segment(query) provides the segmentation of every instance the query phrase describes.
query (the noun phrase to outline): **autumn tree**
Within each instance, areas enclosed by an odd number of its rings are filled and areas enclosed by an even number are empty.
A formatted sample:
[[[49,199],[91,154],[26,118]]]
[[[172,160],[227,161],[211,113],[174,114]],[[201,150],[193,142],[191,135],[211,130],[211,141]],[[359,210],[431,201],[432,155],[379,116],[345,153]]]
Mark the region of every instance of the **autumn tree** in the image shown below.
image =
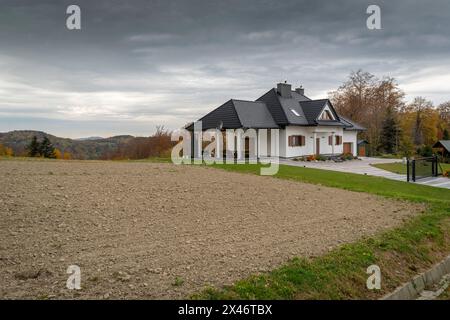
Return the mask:
[[[62,159],[62,154],[60,150],[56,148],[54,152],[56,160],[57,159]]]
[[[170,148],[174,145],[173,144],[171,140],[171,135],[169,131],[164,128],[164,126],[158,126],[157,125],[155,134],[151,137],[152,141],[152,152],[154,156],[161,157],[166,156],[169,152]]]
[[[72,156],[70,152],[65,151],[63,154],[63,159],[66,160],[71,160],[72,158]]]
[[[438,137],[438,139],[448,140],[449,138],[450,124],[450,101],[448,101],[441,104],[437,107],[437,111],[439,114]]]
[[[407,105],[401,110],[402,128],[405,134],[411,135],[414,145],[418,146],[435,144],[437,137],[439,118],[439,114],[437,110],[433,108],[432,102],[422,97],[416,97],[411,103]]]
[[[14,155],[13,149],[9,147],[7,147],[0,143],[0,156],[5,156],[10,157]]]
[[[330,93],[330,98],[334,106],[340,114],[364,126],[368,130],[360,135],[369,142],[370,153],[375,154],[384,150],[382,139],[383,124],[388,109],[395,113],[405,105],[403,101],[404,95],[403,91],[399,87],[395,79],[387,77],[380,79],[369,73],[359,70],[356,72],[352,72],[346,82],[335,91]]]
[[[154,134],[148,137],[137,137],[119,145],[114,153],[104,155],[102,159],[112,159],[116,160],[123,159],[145,159],[151,157],[165,157],[169,155],[171,149],[174,144],[171,140],[171,133],[162,126],[157,126]]]

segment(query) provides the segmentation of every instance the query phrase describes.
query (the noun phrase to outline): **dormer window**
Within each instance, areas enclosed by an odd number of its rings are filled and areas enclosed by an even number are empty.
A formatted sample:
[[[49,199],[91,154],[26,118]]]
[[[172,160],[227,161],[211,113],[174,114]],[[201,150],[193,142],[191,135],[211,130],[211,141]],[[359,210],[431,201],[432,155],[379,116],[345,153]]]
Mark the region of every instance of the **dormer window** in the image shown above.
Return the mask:
[[[319,119],[319,120],[323,120],[328,121],[334,120],[333,116],[332,116],[330,111],[328,110],[324,110],[324,111],[321,115]]]

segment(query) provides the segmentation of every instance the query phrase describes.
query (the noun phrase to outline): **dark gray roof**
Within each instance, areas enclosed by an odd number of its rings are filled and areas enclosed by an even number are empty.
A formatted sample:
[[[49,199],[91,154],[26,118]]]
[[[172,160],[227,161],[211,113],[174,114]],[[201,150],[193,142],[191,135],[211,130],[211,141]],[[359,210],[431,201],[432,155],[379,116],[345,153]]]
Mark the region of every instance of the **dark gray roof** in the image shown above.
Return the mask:
[[[288,99],[288,98],[279,97],[279,100],[282,108],[285,114],[289,124],[298,125],[309,125],[308,121],[300,104],[297,100],[292,98]],[[294,113],[295,111],[298,115],[298,116]]]
[[[437,148],[441,147],[445,148],[449,153],[450,151],[450,140],[439,140],[439,141],[434,144],[436,145],[433,145],[433,148]]]
[[[369,142],[367,140],[363,139],[359,139],[357,142],[358,145],[363,144],[369,144]]]
[[[270,90],[265,94],[259,98],[257,100],[265,103],[267,107],[275,122],[279,125],[285,125],[289,124],[288,120],[281,104],[278,93],[277,92],[274,88]]]
[[[351,130],[359,131],[363,131],[367,129],[357,123],[350,120],[349,119],[342,116],[340,116],[340,119],[342,123],[346,125],[345,130],[353,131]]]
[[[312,126],[337,126],[344,127],[345,130],[366,130],[363,127],[337,114],[329,99],[312,100],[305,96],[292,90],[290,98],[281,97],[277,90],[273,88],[255,101],[248,101],[232,99],[201,118],[203,129],[220,128],[226,129],[247,128],[277,128],[289,125]],[[318,118],[327,105],[328,105],[336,120],[318,120]]]
[[[300,102],[301,107],[302,107],[306,116],[308,120],[309,125],[313,125],[336,126],[343,126],[338,115],[335,111],[328,99],[322,99],[318,100],[315,100]],[[317,120],[323,110],[327,105],[328,105],[336,120]]]
[[[226,103],[215,109],[203,117],[198,120],[202,122],[202,130],[221,128],[220,129],[254,128],[278,128],[278,127],[266,106],[264,102],[257,102],[232,99],[226,102]],[[187,129],[192,130],[194,124],[190,124]]]
[[[242,127],[247,128],[278,128],[278,126],[271,115],[266,106],[265,103],[256,101],[256,102],[251,101],[237,100],[232,99],[232,101],[236,111]]]
[[[219,128],[228,129],[236,129],[241,127],[241,123],[239,119],[238,115],[234,107],[232,100],[230,100],[225,103],[212,111],[203,117],[198,120],[202,122],[202,129],[206,130],[209,129]]]

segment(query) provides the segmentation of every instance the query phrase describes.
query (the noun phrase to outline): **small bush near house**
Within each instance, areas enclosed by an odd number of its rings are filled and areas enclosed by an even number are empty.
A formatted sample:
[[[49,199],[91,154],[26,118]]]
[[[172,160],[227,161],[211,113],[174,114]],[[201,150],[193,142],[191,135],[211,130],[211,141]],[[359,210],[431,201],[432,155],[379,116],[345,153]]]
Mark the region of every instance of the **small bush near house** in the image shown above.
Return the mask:
[[[321,155],[317,155],[316,158],[316,160],[321,161],[326,161],[327,159],[327,157]]]
[[[353,154],[349,153],[346,153],[342,155],[341,158],[343,160],[353,160],[354,158]]]
[[[315,161],[316,160],[316,156],[314,155],[309,155],[308,157],[307,155],[306,161]]]

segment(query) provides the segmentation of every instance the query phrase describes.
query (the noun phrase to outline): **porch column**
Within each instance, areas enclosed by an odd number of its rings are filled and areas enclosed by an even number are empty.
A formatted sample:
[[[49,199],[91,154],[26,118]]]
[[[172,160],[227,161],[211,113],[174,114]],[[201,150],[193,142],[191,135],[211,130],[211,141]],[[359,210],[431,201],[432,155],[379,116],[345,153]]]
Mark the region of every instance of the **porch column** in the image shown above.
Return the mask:
[[[335,139],[335,134],[333,131],[331,136],[332,138],[332,153],[334,156],[335,151],[334,153]]]
[[[255,149],[255,152],[256,160],[260,159],[259,158],[259,144],[258,129],[255,129],[256,133]]]
[[[243,130],[239,129],[237,130],[236,131],[236,143],[237,155],[237,159],[240,160],[243,158],[242,155],[242,140],[241,142],[242,136],[242,131]]]
[[[215,137],[216,143],[216,159],[223,159],[223,155],[222,150],[223,140],[222,131],[218,130],[216,132],[216,139]]]
[[[258,157],[260,158],[262,157],[263,158],[268,156],[268,129],[263,129],[259,130],[258,128]]]
[[[234,162],[235,142],[235,134],[234,130],[231,130],[227,129],[226,132],[226,144],[227,152],[226,163],[229,164],[233,164]]]
[[[318,133],[314,132],[313,137],[313,155],[316,155],[317,151],[317,134]]]

